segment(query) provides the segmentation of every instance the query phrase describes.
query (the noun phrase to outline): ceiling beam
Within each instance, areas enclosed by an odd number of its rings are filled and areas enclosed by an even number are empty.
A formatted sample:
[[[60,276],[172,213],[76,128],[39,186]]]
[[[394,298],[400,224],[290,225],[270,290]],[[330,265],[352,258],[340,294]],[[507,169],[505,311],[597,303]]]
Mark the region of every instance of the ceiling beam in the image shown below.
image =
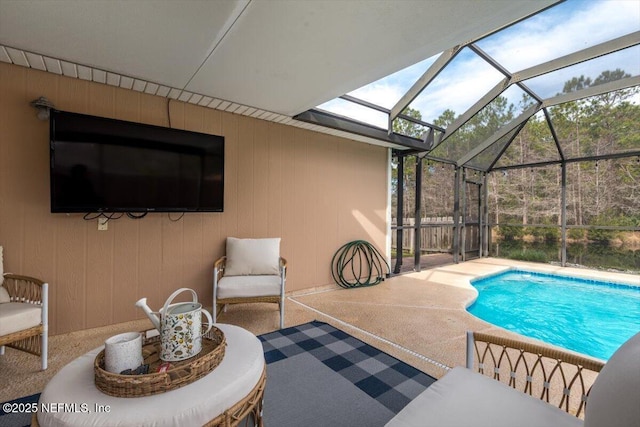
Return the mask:
[[[478,46],[475,44],[469,44],[469,48],[481,58],[492,66],[506,77],[511,78],[512,76],[510,72],[499,63],[496,61],[488,54]]]
[[[372,103],[350,95],[345,94],[338,97],[341,99],[375,110],[384,113],[388,115],[390,110],[381,106]]]
[[[436,130],[443,133],[445,132],[445,129],[441,127],[415,118],[404,114],[399,114],[397,118],[401,119],[429,128],[431,131]]]
[[[389,115],[391,111],[383,107],[350,95],[342,95],[338,98],[372,109],[384,113]],[[404,114],[399,114],[397,118],[403,119],[422,126],[437,130],[441,132],[445,132],[445,129],[441,127],[421,120]]]
[[[577,158],[570,158],[563,160],[555,160],[543,161],[525,164],[519,164],[496,167],[489,172],[526,168],[541,167],[558,164],[567,163],[567,164],[572,163],[589,161],[608,160],[623,158],[638,157],[640,158],[640,151],[630,151],[632,152],[613,153],[594,156],[588,156]]]
[[[606,83],[600,85],[592,86],[573,92],[558,95],[544,100],[543,107],[548,107],[599,95],[640,85],[640,76],[634,76]]]
[[[462,166],[474,157],[479,154],[501,138],[503,137],[516,128],[527,121],[530,117],[534,115],[540,110],[541,106],[539,103],[530,107],[519,115],[519,116],[499,129],[490,137],[456,161],[457,166],[461,167]]]
[[[419,139],[406,136],[395,133],[388,134],[386,129],[380,128],[326,112],[315,109],[310,109],[293,117],[293,119],[355,134],[375,139],[404,147],[421,151],[426,151],[424,142]]]
[[[479,100],[474,104],[470,108],[457,118],[447,127],[446,131],[440,139],[441,140],[436,141],[434,148],[438,145],[443,142],[457,130],[461,127],[475,115],[501,94],[508,86],[509,82],[509,78],[505,78],[496,85]]]
[[[602,56],[640,44],[640,30],[601,44],[584,49],[559,58],[519,71],[514,74],[510,83],[514,83],[525,80],[545,74]]]
[[[527,87],[524,83],[518,82],[514,82],[512,74],[492,57],[479,47],[477,45],[473,44],[468,47],[472,50],[486,62],[488,63],[510,80],[508,85],[516,84],[524,91],[538,102],[542,102],[542,100],[537,94]]]
[[[420,93],[455,57],[459,53],[463,46],[462,45],[458,45],[443,52],[437,59],[414,84],[400,99],[392,108],[389,117],[389,129],[392,130],[392,123],[398,116]]]
[[[494,158],[489,166],[487,167],[486,172],[489,172],[495,165],[514,141],[515,139],[523,129],[526,125],[526,121],[521,124],[513,134],[508,142],[500,151]]]
[[[554,140],[555,145],[561,160],[565,160],[565,156],[562,148],[560,144],[559,139],[556,132],[554,127],[553,122],[547,108],[543,108],[543,112],[545,117],[545,119],[550,130],[552,136]]]

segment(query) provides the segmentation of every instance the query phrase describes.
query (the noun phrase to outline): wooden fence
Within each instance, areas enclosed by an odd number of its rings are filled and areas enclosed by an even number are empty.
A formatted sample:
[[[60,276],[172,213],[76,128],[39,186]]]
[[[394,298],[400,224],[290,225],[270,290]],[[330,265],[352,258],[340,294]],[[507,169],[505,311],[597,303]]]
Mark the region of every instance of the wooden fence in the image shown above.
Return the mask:
[[[454,226],[453,217],[426,217],[421,219],[420,240],[420,252],[451,252],[453,246]],[[405,227],[413,227],[415,223],[415,218],[407,218],[403,220],[403,227],[402,233],[403,239],[403,250],[414,253],[415,247],[415,228],[404,228]],[[397,225],[396,219],[392,219],[392,240],[391,245],[393,249],[397,249],[397,233],[395,232]]]

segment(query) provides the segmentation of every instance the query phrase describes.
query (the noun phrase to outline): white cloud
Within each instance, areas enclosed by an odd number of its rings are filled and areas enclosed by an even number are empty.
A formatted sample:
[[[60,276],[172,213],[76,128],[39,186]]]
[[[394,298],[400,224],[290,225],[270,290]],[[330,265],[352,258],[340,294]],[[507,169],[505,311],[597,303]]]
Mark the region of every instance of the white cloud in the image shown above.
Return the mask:
[[[564,19],[564,14],[560,14],[561,8],[569,9],[582,6],[576,2],[567,2],[547,11],[528,22],[524,22],[513,29],[504,32],[479,43],[486,52],[512,72],[516,72],[529,67],[625,35],[640,28],[640,8],[636,0],[609,1],[583,2],[584,9],[576,11],[569,19]],[[548,21],[552,21],[550,25],[544,25]]]

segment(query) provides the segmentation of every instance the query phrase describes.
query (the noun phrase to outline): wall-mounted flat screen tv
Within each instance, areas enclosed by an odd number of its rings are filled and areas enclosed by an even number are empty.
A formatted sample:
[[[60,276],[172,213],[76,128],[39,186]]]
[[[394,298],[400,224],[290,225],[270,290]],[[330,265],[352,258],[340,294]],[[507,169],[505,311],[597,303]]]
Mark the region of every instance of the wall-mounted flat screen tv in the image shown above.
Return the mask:
[[[52,111],[50,121],[50,163],[51,213],[97,212],[222,212],[224,195],[224,137],[61,111]]]

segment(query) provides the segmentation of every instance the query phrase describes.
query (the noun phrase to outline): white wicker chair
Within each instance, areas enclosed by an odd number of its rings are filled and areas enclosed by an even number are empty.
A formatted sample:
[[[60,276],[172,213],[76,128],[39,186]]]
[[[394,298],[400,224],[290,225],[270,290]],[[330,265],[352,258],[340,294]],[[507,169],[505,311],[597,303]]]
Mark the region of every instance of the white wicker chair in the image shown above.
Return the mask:
[[[438,427],[448,425],[464,425],[502,427],[522,426],[619,427],[640,426],[640,406],[637,401],[640,388],[640,332],[632,337],[619,348],[606,363],[602,361],[563,350],[526,342],[471,331],[468,335],[467,368],[455,367],[419,395],[396,415],[385,427]]]
[[[2,274],[0,270],[2,280],[0,292],[5,297],[0,299],[0,355],[4,355],[5,346],[36,355],[41,357],[41,366],[44,371],[47,367],[48,327],[48,284],[35,278],[6,273]]]
[[[280,328],[284,328],[284,303],[287,261],[280,256],[279,245],[280,247],[280,238],[250,239],[237,239],[231,237],[227,239],[226,254],[214,263],[213,286],[213,318],[216,320],[221,308],[229,304],[252,303],[278,303],[280,311]]]

